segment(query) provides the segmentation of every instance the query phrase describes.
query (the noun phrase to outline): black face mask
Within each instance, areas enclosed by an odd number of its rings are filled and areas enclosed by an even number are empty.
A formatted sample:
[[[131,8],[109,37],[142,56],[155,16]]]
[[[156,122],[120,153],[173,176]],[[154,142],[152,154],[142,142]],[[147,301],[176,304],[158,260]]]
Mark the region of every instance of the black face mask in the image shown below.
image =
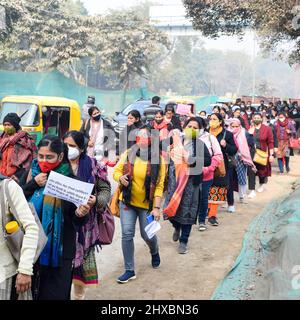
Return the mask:
[[[99,115],[94,117],[93,118],[94,121],[99,121],[101,119],[101,115]]]
[[[154,121],[158,124],[161,124],[163,122],[163,118],[162,120],[156,120]]]

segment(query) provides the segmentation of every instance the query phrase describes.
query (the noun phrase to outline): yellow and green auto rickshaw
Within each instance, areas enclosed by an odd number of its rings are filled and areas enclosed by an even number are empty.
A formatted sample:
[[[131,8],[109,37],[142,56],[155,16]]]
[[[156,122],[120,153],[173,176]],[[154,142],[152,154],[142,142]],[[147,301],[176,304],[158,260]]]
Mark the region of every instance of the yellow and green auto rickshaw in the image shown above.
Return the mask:
[[[61,137],[69,130],[79,130],[81,126],[81,113],[79,105],[75,100],[66,99],[66,98],[46,96],[6,96],[1,100],[0,119],[0,131],[3,131],[3,119],[7,114],[12,112],[17,113],[21,120],[20,124],[23,130],[26,131],[32,135],[36,143],[38,143],[44,135],[48,134],[57,135]]]

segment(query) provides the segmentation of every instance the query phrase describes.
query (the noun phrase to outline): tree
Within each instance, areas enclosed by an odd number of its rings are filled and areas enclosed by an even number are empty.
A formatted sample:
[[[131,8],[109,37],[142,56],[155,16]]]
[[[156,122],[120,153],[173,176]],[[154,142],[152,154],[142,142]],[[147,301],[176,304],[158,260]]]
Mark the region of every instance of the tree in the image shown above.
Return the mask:
[[[192,19],[194,28],[201,31],[204,36],[216,38],[220,35],[243,35],[246,28],[250,28],[256,30],[261,38],[262,47],[267,51],[277,52],[280,58],[286,57],[291,64],[299,62],[300,58],[300,42],[299,38],[300,34],[300,6],[296,6],[295,0],[245,0],[241,1],[235,0],[220,1],[210,0],[201,0],[197,1],[191,0],[183,0],[184,4],[187,10],[187,15]],[[288,52],[282,49],[282,45],[286,42],[293,43],[293,48],[288,48]]]
[[[88,14],[88,12],[83,3],[81,0],[65,0],[65,3],[62,4],[62,10],[67,14],[73,16],[87,16]]]
[[[103,17],[99,16],[82,16],[86,13],[81,1],[65,0],[47,0],[40,2],[33,0],[17,0],[20,6],[14,9],[8,1],[2,3],[8,14],[15,18],[11,23],[11,28],[0,43],[0,61],[2,65],[6,63],[12,68],[24,71],[42,71],[54,68],[59,68],[68,74],[72,74],[73,78],[80,80],[85,72],[86,66],[83,62],[87,62],[102,73],[113,79],[118,79],[124,88],[128,88],[135,77],[146,77],[151,64],[160,54],[163,47],[168,47],[169,43],[166,35],[149,25],[145,17],[131,10],[125,11],[115,11]]]
[[[134,77],[146,77],[150,70],[151,63],[161,54],[163,48],[168,48],[169,44],[167,36],[161,32],[150,26],[148,22],[133,11],[130,10],[126,11],[115,11],[104,17],[94,17],[94,31],[91,42],[94,44],[95,57],[100,61],[99,67],[99,71],[107,75],[116,75],[119,81],[125,89],[130,88],[130,83]]]
[[[68,63],[74,58],[81,58],[92,54],[91,48],[89,42],[91,29],[90,28],[91,22],[86,18],[75,16],[67,15],[62,9],[63,0],[46,0],[41,3],[31,0],[25,0],[21,3],[22,13],[16,22],[12,24],[12,29],[10,33],[1,44],[0,57],[2,61],[12,61],[16,67],[24,71],[40,71],[52,69],[63,63]]]

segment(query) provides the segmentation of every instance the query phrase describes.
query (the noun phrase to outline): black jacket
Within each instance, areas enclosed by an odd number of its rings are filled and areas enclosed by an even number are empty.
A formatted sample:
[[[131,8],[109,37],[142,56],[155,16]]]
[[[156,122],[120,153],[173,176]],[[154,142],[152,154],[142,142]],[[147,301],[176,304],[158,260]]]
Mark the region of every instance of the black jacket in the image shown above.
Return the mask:
[[[139,128],[143,126],[144,125],[143,122],[139,121],[139,122],[133,124],[129,126],[127,125],[124,129],[120,134],[120,138],[117,145],[117,149],[116,154],[119,155],[120,155],[128,149],[132,147],[136,142],[135,139],[134,139]],[[130,136],[130,141],[129,138],[129,134]]]

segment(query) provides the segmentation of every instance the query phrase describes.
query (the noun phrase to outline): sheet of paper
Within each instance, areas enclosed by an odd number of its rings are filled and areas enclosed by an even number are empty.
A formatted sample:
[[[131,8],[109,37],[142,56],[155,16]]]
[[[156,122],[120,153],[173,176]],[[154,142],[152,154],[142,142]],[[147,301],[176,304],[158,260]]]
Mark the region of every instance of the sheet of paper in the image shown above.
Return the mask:
[[[91,195],[94,185],[89,183],[83,182],[57,173],[53,171],[51,171],[46,184],[44,191],[44,195],[48,195],[54,197],[74,203],[78,207],[83,204],[87,204],[88,200]]]
[[[153,238],[156,233],[161,229],[161,226],[159,222],[158,221],[154,221],[152,222],[145,227],[145,230],[149,239]]]
[[[176,109],[176,113],[180,115],[187,115],[189,114],[191,110],[191,106],[190,105],[182,104],[178,104]]]

